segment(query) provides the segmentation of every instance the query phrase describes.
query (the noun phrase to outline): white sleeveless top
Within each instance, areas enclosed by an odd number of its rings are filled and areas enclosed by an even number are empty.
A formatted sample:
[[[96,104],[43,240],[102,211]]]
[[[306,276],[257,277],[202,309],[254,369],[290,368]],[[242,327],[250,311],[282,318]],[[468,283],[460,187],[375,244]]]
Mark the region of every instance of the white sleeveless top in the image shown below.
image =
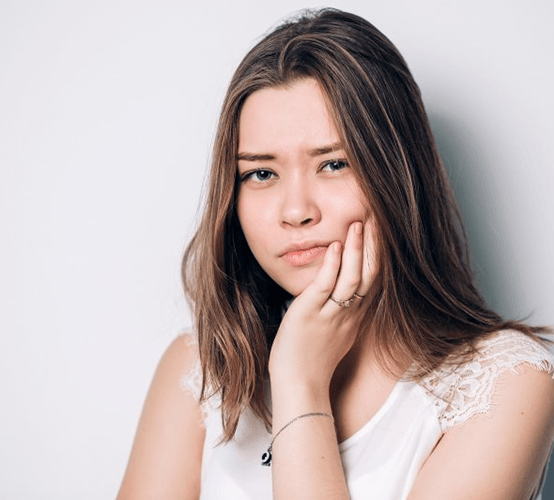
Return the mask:
[[[479,356],[458,368],[441,367],[419,382],[398,381],[382,407],[362,428],[339,445],[340,452],[351,499],[396,500],[406,499],[418,472],[444,432],[466,421],[476,414],[490,414],[493,410],[493,396],[499,375],[508,370],[516,373],[523,362],[541,371],[554,372],[554,357],[536,341],[517,331],[503,331],[479,343]],[[241,416],[235,437],[228,443],[218,444],[222,434],[221,416],[216,398],[212,398],[202,405],[206,435],[203,454],[201,489],[201,500],[272,500],[271,467],[261,466],[261,457],[273,437],[249,409]],[[182,378],[182,386],[198,397],[201,379],[199,363]],[[540,490],[531,499],[540,500]]]

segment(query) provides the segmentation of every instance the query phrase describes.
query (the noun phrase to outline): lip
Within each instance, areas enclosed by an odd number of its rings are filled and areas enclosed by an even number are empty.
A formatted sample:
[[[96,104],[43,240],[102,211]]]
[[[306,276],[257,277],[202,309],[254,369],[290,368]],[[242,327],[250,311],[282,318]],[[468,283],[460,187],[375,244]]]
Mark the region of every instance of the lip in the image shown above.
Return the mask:
[[[284,253],[281,256],[288,264],[294,267],[298,267],[307,266],[324,255],[330,243],[324,242],[312,242],[314,243],[292,245],[286,249]]]

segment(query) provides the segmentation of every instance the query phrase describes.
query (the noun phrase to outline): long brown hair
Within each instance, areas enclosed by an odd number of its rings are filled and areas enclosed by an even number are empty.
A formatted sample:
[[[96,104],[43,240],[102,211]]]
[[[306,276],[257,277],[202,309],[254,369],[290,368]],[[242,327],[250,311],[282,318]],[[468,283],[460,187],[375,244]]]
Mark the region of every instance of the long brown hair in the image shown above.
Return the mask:
[[[395,359],[407,356],[414,362],[416,380],[443,363],[451,355],[460,362],[471,353],[476,341],[485,335],[504,328],[515,328],[529,335],[547,330],[505,320],[488,308],[474,283],[462,221],[430,128],[418,88],[405,62],[393,44],[369,22],[355,15],[329,8],[314,12],[309,11],[269,33],[243,59],[232,78],[221,110],[203,215],[196,232],[185,253],[182,267],[184,287],[193,311],[203,373],[202,399],[216,393],[220,395],[225,440],[233,438],[241,412],[248,407],[269,426],[270,418],[264,393],[268,355],[288,295],[265,274],[250,252],[236,215],[238,127],[242,105],[250,94],[263,88],[283,86],[303,78],[314,78],[322,88],[350,164],[354,170],[365,193],[378,231],[379,272],[375,283],[376,295],[368,304],[363,321],[374,326],[375,342],[382,366],[392,371]]]

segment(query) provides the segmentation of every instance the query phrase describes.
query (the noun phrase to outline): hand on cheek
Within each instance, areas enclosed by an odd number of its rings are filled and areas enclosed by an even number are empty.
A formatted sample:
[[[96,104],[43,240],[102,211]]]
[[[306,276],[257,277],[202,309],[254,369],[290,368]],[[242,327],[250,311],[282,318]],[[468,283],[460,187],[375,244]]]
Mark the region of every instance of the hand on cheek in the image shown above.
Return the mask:
[[[362,291],[365,247],[363,223],[358,221],[350,224],[344,246],[337,241],[330,245],[326,253],[322,266],[313,282],[294,300],[283,319],[271,351],[269,367],[272,383],[298,386],[307,385],[315,387],[323,393],[327,390],[333,373],[337,365],[351,347],[357,335],[359,306],[363,299],[357,297]],[[340,305],[341,301],[349,302],[347,307]]]

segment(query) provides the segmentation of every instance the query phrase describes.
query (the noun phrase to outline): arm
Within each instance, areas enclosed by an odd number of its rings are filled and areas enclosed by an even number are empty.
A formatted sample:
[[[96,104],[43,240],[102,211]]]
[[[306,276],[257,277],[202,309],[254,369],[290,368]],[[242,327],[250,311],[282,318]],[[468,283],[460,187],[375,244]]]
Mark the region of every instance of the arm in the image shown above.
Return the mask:
[[[371,283],[369,264],[362,262],[369,257],[363,250],[362,223],[355,223],[350,226],[343,251],[338,241],[329,246],[322,266],[313,282],[295,299],[284,317],[272,347],[269,364],[272,399],[273,429],[274,435],[296,416],[314,412],[331,413],[330,382],[337,365],[352,346],[359,329],[358,302],[354,302],[350,308],[341,307],[328,298],[332,295],[336,298],[347,299],[355,293],[365,295]],[[340,457],[335,429],[332,419],[322,417],[308,417],[297,420],[280,434],[274,442],[272,468],[274,500],[315,499],[341,500],[348,498],[348,491]]]
[[[275,500],[290,499],[331,499],[336,500],[349,498],[340,456],[334,424],[330,418],[317,416],[299,419],[283,431],[276,440],[273,447],[273,491]],[[307,387],[298,387],[293,391],[278,391],[272,389],[273,404],[274,434],[296,416],[313,412],[332,413],[328,392],[313,390]]]
[[[166,500],[198,500],[200,489],[200,473],[204,435],[201,411],[193,395],[180,387],[180,377],[193,366],[196,354],[195,346],[189,345],[183,337],[177,337],[169,347],[161,359],[148,393],[138,427],[126,472],[118,496],[118,500],[135,500],[159,498]]]
[[[549,374],[525,366],[522,373],[516,374],[507,371],[499,378],[491,417],[477,416],[447,432],[427,460],[415,481],[409,500],[437,500],[446,498],[453,500],[524,500],[531,498],[548,458],[554,433],[554,382]]]

